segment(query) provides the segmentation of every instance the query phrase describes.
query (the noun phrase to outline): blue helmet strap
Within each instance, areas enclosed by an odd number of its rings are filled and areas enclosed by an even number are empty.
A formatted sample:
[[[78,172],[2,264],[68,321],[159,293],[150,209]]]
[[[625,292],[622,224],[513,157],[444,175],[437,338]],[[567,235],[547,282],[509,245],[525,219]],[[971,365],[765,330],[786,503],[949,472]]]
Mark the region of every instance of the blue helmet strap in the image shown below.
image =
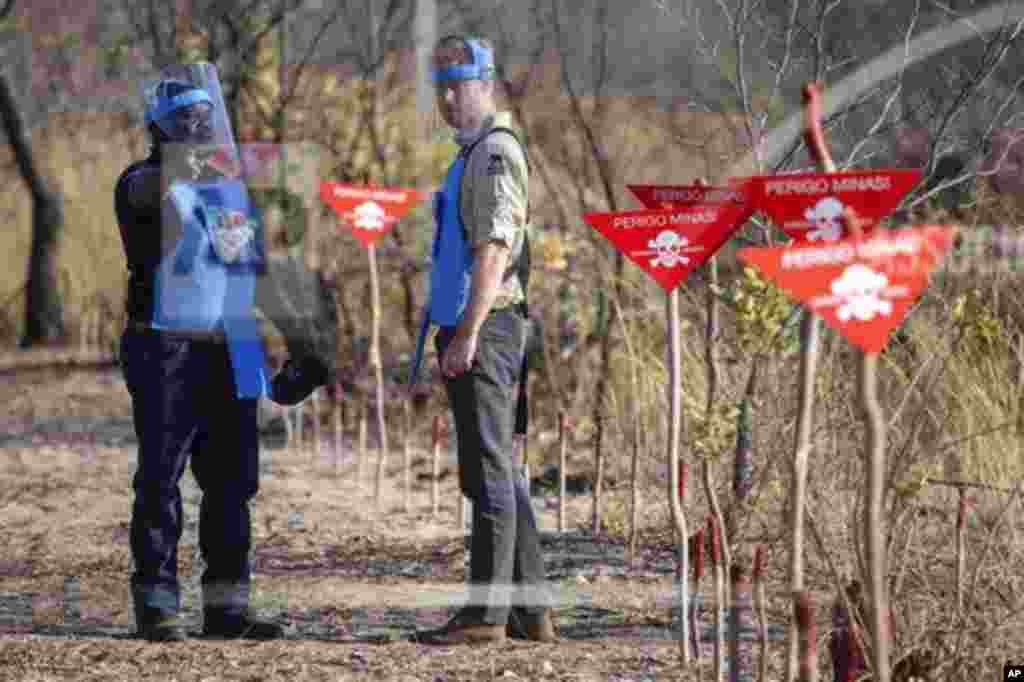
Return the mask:
[[[469,38],[462,41],[470,51],[472,58],[472,62],[467,64],[455,64],[449,65],[435,71],[432,79],[437,82],[456,80],[490,80],[494,78],[495,69],[492,49],[485,48],[477,39]]]

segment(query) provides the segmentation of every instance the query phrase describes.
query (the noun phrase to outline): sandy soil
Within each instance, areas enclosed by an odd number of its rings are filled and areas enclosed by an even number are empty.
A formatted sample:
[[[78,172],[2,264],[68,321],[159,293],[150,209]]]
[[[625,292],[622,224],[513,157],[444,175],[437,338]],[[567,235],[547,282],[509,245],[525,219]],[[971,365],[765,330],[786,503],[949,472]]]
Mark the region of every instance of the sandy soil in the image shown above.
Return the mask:
[[[65,368],[4,372],[0,382],[0,540],[0,682],[58,680],[332,680],[594,680],[629,681],[710,679],[711,608],[699,610],[703,653],[698,666],[682,669],[671,612],[675,563],[660,488],[646,490],[640,555],[631,566],[625,562],[622,540],[581,531],[590,515],[590,497],[572,498],[569,508],[570,533],[556,533],[556,509],[550,498],[534,498],[542,529],[548,578],[558,598],[559,645],[514,642],[484,647],[435,648],[413,642],[410,634],[443,623],[464,598],[464,538],[456,524],[456,492],[451,460],[445,464],[439,515],[431,514],[430,460],[423,441],[414,445],[411,508],[403,511],[401,452],[392,452],[379,509],[373,499],[372,462],[360,482],[352,433],[336,453],[326,431],[320,447],[283,448],[271,433],[264,444],[260,493],[254,502],[254,606],[290,624],[288,639],[270,643],[191,640],[184,644],[151,644],[135,639],[127,581],[130,570],[128,517],[135,448],[128,396],[118,370]],[[933,605],[948,603],[948,519],[938,520],[934,546],[917,539],[905,566],[908,603],[921,605],[899,614],[902,624],[945,618]],[[768,577],[769,679],[780,679],[788,608],[785,546],[777,540],[770,548]],[[199,630],[198,578],[203,566],[196,550],[198,491],[190,473],[183,478],[186,524],[179,555],[186,613],[193,631]],[[826,675],[832,587],[823,558],[808,548],[808,586],[817,597],[820,670]],[[1011,621],[994,629],[979,621],[979,656],[988,668],[991,654],[1020,642],[1021,629]],[[1017,570],[980,575],[979,598],[1013,600],[1023,584]],[[995,546],[997,555],[1020,556],[1016,524],[1008,544]],[[917,629],[906,628],[900,646],[911,644]],[[1008,608],[994,601],[981,614]]]
[[[319,450],[264,446],[260,492],[254,503],[254,603],[264,612],[291,623],[289,639],[270,643],[195,641],[182,645],[151,644],[134,639],[127,576],[130,570],[127,531],[135,448],[128,396],[117,370],[33,370],[5,376],[0,395],[6,408],[0,427],[0,581],[0,680],[480,680],[484,679],[611,680],[696,679],[695,672],[681,673],[669,618],[674,562],[669,545],[645,541],[643,558],[630,568],[625,564],[621,542],[577,532],[559,536],[552,506],[538,497],[549,577],[558,596],[561,645],[510,642],[499,646],[439,648],[412,643],[409,634],[444,622],[461,600],[464,577],[463,536],[456,530],[454,475],[443,478],[441,511],[436,519],[431,515],[427,456],[414,449],[412,508],[403,513],[398,453],[393,453],[379,513],[372,500],[372,466],[366,467],[367,480],[360,485],[350,442],[337,454],[326,438]],[[187,523],[179,555],[188,618],[198,631],[197,582],[202,563],[196,551],[197,489],[189,473],[183,481]],[[579,526],[589,513],[589,497],[573,499],[569,519]],[[64,597],[68,577],[77,577],[79,600]]]

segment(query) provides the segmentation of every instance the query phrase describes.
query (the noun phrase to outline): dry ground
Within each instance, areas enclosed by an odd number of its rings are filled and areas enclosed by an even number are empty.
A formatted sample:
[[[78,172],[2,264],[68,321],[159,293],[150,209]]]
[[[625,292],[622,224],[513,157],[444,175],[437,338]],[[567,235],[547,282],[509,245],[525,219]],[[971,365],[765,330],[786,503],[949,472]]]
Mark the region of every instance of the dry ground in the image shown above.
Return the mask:
[[[669,617],[674,560],[665,538],[660,490],[651,489],[646,517],[654,529],[643,539],[641,560],[626,567],[620,541],[576,531],[558,536],[551,502],[537,497],[549,578],[557,589],[562,643],[556,646],[514,642],[485,648],[432,648],[409,641],[411,632],[442,623],[460,599],[464,577],[462,535],[456,531],[454,475],[443,479],[440,517],[431,517],[428,478],[414,476],[413,509],[402,513],[399,471],[390,469],[385,490],[384,513],[374,512],[370,481],[358,486],[350,447],[336,458],[328,442],[317,455],[310,449],[286,450],[268,441],[263,452],[261,490],[254,504],[254,601],[260,609],[292,623],[289,639],[269,643],[193,641],[183,645],[150,644],[134,639],[127,576],[130,570],[127,524],[135,450],[127,393],[117,370],[33,370],[0,375],[0,539],[0,681],[87,680],[490,680],[696,680],[697,670],[682,671]],[[197,629],[196,586],[200,569],[195,551],[198,492],[189,473],[183,482],[187,523],[179,555],[187,613]],[[780,679],[786,603],[784,545],[776,545],[771,553],[769,590],[772,637],[769,679]],[[827,606],[833,594],[824,563],[809,550],[809,585]],[[72,575],[80,580],[80,612],[65,612],[65,580]],[[819,648],[823,672],[827,664],[828,607],[819,609]],[[570,505],[571,526],[580,527],[589,514],[589,498],[579,497]],[[922,544],[907,584],[935,558]],[[1021,640],[1009,623],[995,632],[1011,641]],[[416,473],[426,473],[428,458],[415,451]],[[31,616],[13,613],[31,603]],[[711,619],[705,609],[702,626],[708,629]],[[700,666],[708,680],[708,656]]]
[[[415,477],[412,513],[400,513],[397,470],[389,475],[384,514],[375,514],[369,484],[357,487],[351,454],[336,462],[327,443],[320,454],[265,446],[261,490],[254,504],[256,603],[267,613],[282,615],[294,625],[289,640],[270,643],[231,643],[195,640],[185,645],[148,644],[131,638],[132,616],[126,578],[130,569],[127,526],[135,447],[127,394],[117,370],[88,371],[64,369],[6,374],[0,391],[5,410],[0,431],[0,590],[8,615],[0,643],[0,680],[470,680],[493,679],[566,680],[640,680],[676,678],[678,646],[670,639],[667,604],[671,594],[672,555],[668,546],[650,545],[637,569],[625,569],[620,543],[577,535],[546,539],[549,576],[559,593],[563,644],[555,646],[518,643],[482,648],[431,648],[408,641],[412,631],[442,623],[459,599],[464,576],[461,536],[455,531],[454,476],[444,478],[442,514],[432,519],[427,481]],[[189,473],[184,482],[187,524],[179,558],[189,612],[196,628],[194,560],[198,492]],[[64,614],[64,584],[67,576],[79,577],[80,615]],[[571,519],[584,519],[589,502],[575,499]],[[9,614],[27,600],[33,605],[31,619]],[[541,527],[554,529],[554,514],[545,508]],[[427,465],[418,451],[417,468]]]

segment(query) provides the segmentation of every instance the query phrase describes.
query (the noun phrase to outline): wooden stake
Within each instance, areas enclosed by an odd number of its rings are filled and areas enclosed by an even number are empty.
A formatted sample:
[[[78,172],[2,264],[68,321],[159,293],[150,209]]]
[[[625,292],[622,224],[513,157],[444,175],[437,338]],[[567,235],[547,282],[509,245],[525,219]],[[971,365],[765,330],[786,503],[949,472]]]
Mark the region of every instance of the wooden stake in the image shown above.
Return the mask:
[[[686,557],[688,532],[682,504],[678,494],[679,486],[680,434],[682,426],[681,358],[680,345],[680,323],[678,305],[678,289],[674,289],[666,296],[667,341],[667,365],[669,369],[669,413],[667,437],[668,463],[670,472],[668,490],[671,513],[676,532],[677,548],[677,556]],[[679,645],[684,667],[689,667],[691,662],[688,638],[680,636]],[[681,627],[684,633],[687,626],[686,619],[682,618]]]
[[[759,651],[758,682],[767,682],[767,670],[768,664],[767,651],[768,635],[767,637],[766,593],[764,577],[765,563],[765,548],[762,544],[756,548],[753,575],[754,579],[755,603],[757,622]]]
[[[603,432],[603,415],[596,415],[596,430],[594,446],[595,456],[595,479],[592,494],[592,503],[591,518],[592,534],[597,535],[601,530],[601,510],[604,476],[604,461],[602,448]]]
[[[707,397],[705,418],[708,425],[712,423],[720,374],[717,361],[716,349],[719,332],[719,314],[715,292],[718,288],[718,270],[716,257],[712,255],[707,264],[708,272],[708,282],[706,290],[706,302],[707,320],[705,332],[706,339],[705,352],[705,362],[707,373]],[[723,570],[728,574],[731,564],[731,552],[730,539],[727,534],[728,530],[720,503],[715,489],[711,462],[706,457],[702,464],[702,478],[709,507],[716,518],[717,526],[721,535],[721,550],[724,563]],[[703,178],[698,178],[695,183],[698,186],[707,186],[707,181]],[[728,602],[732,583],[727,583],[726,588],[726,601]]]
[[[707,518],[708,529],[711,542],[711,549],[715,588],[714,595],[714,628],[713,651],[714,658],[713,665],[715,682],[721,682],[724,670],[724,623],[722,615],[726,605],[724,566],[722,560],[720,535],[717,520],[713,514],[709,514]]]
[[[866,421],[867,439],[865,458],[867,478],[864,494],[865,523],[863,528],[867,571],[867,582],[871,605],[870,611],[871,649],[872,669],[876,682],[890,682],[890,637],[885,542],[887,531],[883,508],[886,465],[885,437],[886,423],[877,396],[877,369],[878,353],[862,353],[858,376],[858,401]]]
[[[791,472],[793,487],[790,503],[790,526],[791,536],[790,559],[790,587],[794,596],[804,590],[804,569],[803,556],[807,466],[811,448],[811,433],[813,426],[813,417],[815,378],[818,355],[819,318],[808,310],[804,310],[800,327],[800,355],[798,411],[798,418]],[[820,102],[817,84],[807,84],[803,90],[804,110],[804,139],[809,151],[816,160],[820,169],[825,172],[835,172],[835,165],[828,152],[820,125]],[[799,643],[794,611],[789,630],[789,653],[786,679],[791,682],[797,678],[799,663]]]
[[[411,440],[412,422],[410,404],[409,400],[403,400],[404,423],[403,446],[403,502],[402,509],[407,514],[411,509],[411,468],[412,464],[411,451]]]
[[[560,449],[559,462],[559,494],[558,517],[558,532],[565,532],[566,528],[566,505],[567,501],[566,478],[567,456],[567,417],[564,411],[559,411],[559,445]]]
[[[388,455],[388,446],[382,366],[379,341],[380,329],[380,288],[376,257],[376,246],[371,244],[368,248],[371,292],[371,333],[369,357],[370,366],[374,373],[376,386],[376,408],[379,445],[374,497],[376,507],[379,512],[382,501],[382,489]]]
[[[432,446],[433,450],[432,469],[432,513],[435,518],[439,515],[439,494],[440,472],[441,443],[442,437],[442,417],[438,414],[434,419],[432,435]]]
[[[340,386],[336,388],[336,401],[334,404],[332,413],[334,444],[333,452],[334,456],[334,469],[336,476],[339,470],[342,456],[342,405],[340,391]]]
[[[688,565],[690,550],[688,538],[684,537],[678,540],[677,555],[676,589],[680,606],[679,614],[680,640],[688,643],[690,639],[690,622],[689,618],[690,608],[690,602],[689,569]],[[677,496],[681,508],[685,510],[686,500],[686,482],[688,475],[688,465],[684,462],[680,462],[678,466],[679,470]]]
[[[616,320],[620,327],[630,360],[630,376],[632,392],[634,399],[630,401],[630,418],[632,425],[630,437],[631,443],[630,501],[630,526],[627,550],[627,562],[630,566],[634,565],[636,558],[638,535],[640,494],[638,481],[641,431],[641,425],[640,386],[638,374],[638,361],[618,300],[612,299],[616,309]]]
[[[703,528],[698,528],[692,539],[694,551],[694,589],[688,613],[691,645],[696,662],[701,658],[701,648],[697,614],[698,602],[701,596],[701,582],[704,574],[705,564],[705,532]]]
[[[723,576],[727,574],[731,565],[731,552],[728,538],[725,534],[724,516],[715,490],[710,461],[705,457],[701,464],[702,477],[704,490],[712,513],[715,518],[717,531],[719,537]],[[731,585],[723,577],[724,591],[725,596],[723,604],[730,603]]]
[[[731,593],[729,628],[729,678],[730,682],[750,681],[750,671],[747,665],[750,658],[747,654],[749,647],[741,643],[741,631],[750,625],[752,608],[752,589],[748,573],[740,563],[736,562],[731,565],[730,581],[732,585]]]
[[[357,476],[356,483],[359,490],[362,491],[362,487],[365,481],[365,468],[368,458],[367,447],[368,433],[367,423],[368,417],[367,413],[368,409],[365,400],[360,402],[359,409],[359,430],[358,434],[359,442],[359,459],[357,469]]]
[[[959,616],[963,611],[964,584],[966,572],[966,515],[967,509],[966,492],[962,487],[959,491],[959,499],[956,532],[956,612]]]
[[[639,414],[638,408],[633,415],[633,427],[631,435],[631,445],[630,496],[630,528],[628,546],[628,561],[631,566],[635,565],[639,532],[638,528],[639,522],[639,507],[640,501],[639,482],[640,435]]]

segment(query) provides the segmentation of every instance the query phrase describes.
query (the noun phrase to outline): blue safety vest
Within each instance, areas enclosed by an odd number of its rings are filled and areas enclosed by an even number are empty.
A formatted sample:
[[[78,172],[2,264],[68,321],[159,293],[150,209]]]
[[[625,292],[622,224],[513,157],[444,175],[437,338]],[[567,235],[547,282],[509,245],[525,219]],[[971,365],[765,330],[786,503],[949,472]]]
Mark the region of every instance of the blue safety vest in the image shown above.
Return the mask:
[[[432,263],[428,312],[430,322],[443,326],[456,326],[463,314],[468,301],[472,277],[473,255],[466,238],[466,232],[459,209],[462,179],[466,160],[465,155],[460,154],[449,169],[442,190],[434,195],[434,218],[436,226],[432,250]]]
[[[157,329],[199,331],[223,331],[226,337],[238,398],[256,398],[267,394],[268,372],[257,320],[253,314],[256,277],[266,267],[259,223],[251,206],[244,184],[236,180],[222,180],[217,182],[175,183],[168,190],[168,200],[180,218],[182,235],[174,249],[165,256],[156,272],[152,326]]]
[[[422,318],[410,371],[409,385],[416,383],[430,325],[453,326],[457,325],[465,310],[468,300],[472,277],[473,258],[461,216],[460,205],[461,186],[467,154],[460,153],[448,170],[442,190],[433,195],[433,212],[435,231],[432,248],[432,261],[429,298]]]

